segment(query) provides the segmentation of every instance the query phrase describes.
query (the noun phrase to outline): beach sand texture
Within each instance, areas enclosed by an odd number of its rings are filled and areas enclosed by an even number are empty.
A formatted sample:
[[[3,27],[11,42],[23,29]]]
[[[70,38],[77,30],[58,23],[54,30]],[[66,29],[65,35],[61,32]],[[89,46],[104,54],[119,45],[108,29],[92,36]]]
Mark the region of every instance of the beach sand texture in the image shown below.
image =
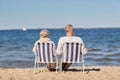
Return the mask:
[[[32,68],[23,68],[25,69],[21,68],[0,68],[0,80],[120,80],[120,66],[108,66],[96,67],[88,66],[90,67],[85,67],[85,71],[84,75],[81,71],[80,73],[80,70],[73,67],[68,70],[67,72],[61,73],[56,74],[56,72],[48,72],[46,71],[35,74],[34,73],[34,69]]]

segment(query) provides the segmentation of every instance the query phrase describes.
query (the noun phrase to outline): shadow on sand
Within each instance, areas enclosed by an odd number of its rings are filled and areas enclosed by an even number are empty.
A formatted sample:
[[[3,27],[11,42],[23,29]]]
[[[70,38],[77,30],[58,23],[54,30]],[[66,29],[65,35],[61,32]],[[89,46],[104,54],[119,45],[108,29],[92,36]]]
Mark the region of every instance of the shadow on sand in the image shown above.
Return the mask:
[[[84,72],[87,74],[92,71],[100,71],[100,68],[92,68],[90,69],[84,69]],[[82,70],[80,69],[69,69],[66,71],[78,72],[82,72]]]

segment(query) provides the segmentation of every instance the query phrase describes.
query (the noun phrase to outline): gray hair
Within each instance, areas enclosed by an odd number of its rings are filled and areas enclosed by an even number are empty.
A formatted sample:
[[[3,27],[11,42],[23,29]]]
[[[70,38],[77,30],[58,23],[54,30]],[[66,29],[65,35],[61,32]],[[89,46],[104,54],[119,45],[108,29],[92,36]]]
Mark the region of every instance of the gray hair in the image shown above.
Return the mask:
[[[42,31],[41,29],[40,36],[40,37],[45,38],[45,37],[49,37],[49,33],[47,29],[43,29]]]
[[[65,31],[68,32],[72,30],[74,30],[73,27],[73,25],[69,24],[68,23],[65,27]]]

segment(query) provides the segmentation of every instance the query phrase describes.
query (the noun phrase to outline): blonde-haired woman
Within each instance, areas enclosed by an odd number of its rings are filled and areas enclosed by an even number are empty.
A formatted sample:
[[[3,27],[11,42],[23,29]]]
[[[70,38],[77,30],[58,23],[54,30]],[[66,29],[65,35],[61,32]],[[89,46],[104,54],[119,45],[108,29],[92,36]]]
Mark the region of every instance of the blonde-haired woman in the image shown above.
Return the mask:
[[[33,53],[37,53],[37,44],[38,42],[52,42],[53,43],[53,47],[55,47],[55,45],[54,42],[52,40],[50,40],[50,38],[49,38],[49,33],[47,29],[43,29],[43,30],[41,30],[41,32],[40,32],[40,37],[39,40],[36,41],[33,48]],[[52,70],[55,70],[56,64],[54,63],[47,64],[48,67],[48,70],[52,71]],[[54,50],[54,54],[53,55],[55,55],[55,50]],[[54,58],[55,61],[55,56],[52,57]],[[56,49],[54,48],[54,49]]]

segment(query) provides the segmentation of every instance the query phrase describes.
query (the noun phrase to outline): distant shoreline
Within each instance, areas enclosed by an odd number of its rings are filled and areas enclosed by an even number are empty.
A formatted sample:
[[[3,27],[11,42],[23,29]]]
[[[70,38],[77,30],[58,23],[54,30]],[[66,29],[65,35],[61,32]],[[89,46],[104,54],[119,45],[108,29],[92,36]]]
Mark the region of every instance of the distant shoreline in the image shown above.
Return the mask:
[[[84,30],[91,29],[120,29],[120,27],[96,27],[98,28],[95,27],[91,28],[93,27],[89,28],[74,28],[77,29],[86,29]],[[48,29],[65,29],[63,28],[27,28],[27,30],[35,30]],[[0,29],[0,31],[3,30],[24,30],[22,29]]]

